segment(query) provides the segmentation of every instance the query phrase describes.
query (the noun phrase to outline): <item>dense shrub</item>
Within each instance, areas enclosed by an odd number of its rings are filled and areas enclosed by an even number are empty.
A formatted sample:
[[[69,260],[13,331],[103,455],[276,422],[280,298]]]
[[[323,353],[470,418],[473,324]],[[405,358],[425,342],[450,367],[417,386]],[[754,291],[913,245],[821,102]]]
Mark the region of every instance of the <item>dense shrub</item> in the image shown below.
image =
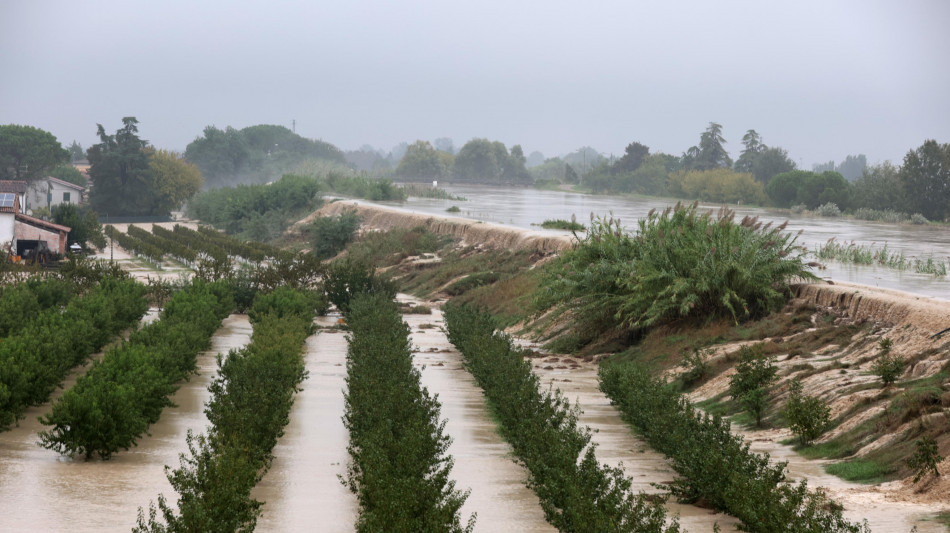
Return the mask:
[[[696,170],[682,171],[670,174],[668,187],[673,196],[710,202],[733,204],[764,204],[768,199],[762,184],[754,180],[751,174],[745,173],[738,173],[730,169],[720,168],[709,170]]]
[[[825,430],[830,422],[830,408],[821,399],[803,394],[801,381],[792,381],[789,399],[786,403],[783,412],[785,419],[793,433],[798,436],[801,445],[806,445],[821,435]]]
[[[474,525],[474,516],[463,526],[458,513],[468,494],[456,490],[454,482],[449,479],[453,461],[447,452],[450,442],[439,419],[440,403],[420,384],[420,371],[413,366],[409,329],[402,319],[394,302],[386,294],[359,294],[352,299],[347,316],[347,323],[352,332],[347,357],[347,378],[345,423],[350,435],[348,450],[351,459],[346,478],[347,485],[357,496],[360,508],[356,529],[361,532],[389,531],[394,532],[471,531]]]
[[[688,400],[662,381],[651,376],[646,369],[630,364],[606,362],[600,368],[601,388],[638,432],[657,450],[669,457],[671,466],[680,476],[668,485],[669,490],[683,502],[701,501],[715,509],[739,518],[741,531],[768,533],[783,531],[824,533],[835,532],[868,532],[867,524],[853,524],[843,518],[841,506],[827,497],[821,490],[809,491],[805,481],[793,485],[786,480],[785,462],[770,466],[768,455],[753,454],[742,437],[731,433],[729,422],[717,415],[704,414],[694,409]]]
[[[234,306],[226,285],[195,282],[186,289],[175,294],[166,305],[159,320],[132,333],[128,341],[107,351],[101,359],[52,405],[51,411],[39,419],[43,424],[52,427],[40,433],[40,441],[44,447],[71,456],[79,453],[89,459],[95,454],[106,460],[121,449],[130,449],[153,422],[157,421],[164,407],[171,404],[169,397],[178,387],[178,383],[195,370],[197,353],[210,346],[210,337]]]
[[[75,292],[73,285],[57,278],[31,278],[22,283],[0,286],[0,340],[28,326],[34,318],[44,311],[64,305],[71,299]]]
[[[816,212],[819,216],[830,217],[837,217],[841,215],[841,211],[837,205],[833,202],[828,202],[817,207]]]
[[[804,251],[795,245],[796,236],[783,232],[785,224],[775,227],[747,217],[737,223],[732,212],[723,208],[717,217],[698,213],[696,203],[686,208],[678,204],[660,213],[652,212],[640,221],[637,233],[631,237],[614,219],[595,219],[584,240],[565,253],[546,270],[538,301],[540,307],[563,306],[574,310],[578,318],[589,331],[599,331],[620,326],[641,329],[680,319],[708,319],[725,316],[738,321],[760,316],[780,308],[787,298],[787,283],[794,278],[816,279],[805,270]]]
[[[768,406],[768,388],[777,378],[777,369],[774,365],[774,357],[770,357],[763,354],[761,345],[755,345],[751,347],[745,346],[739,350],[739,361],[736,367],[736,373],[731,376],[729,391],[735,401],[741,404],[756,420],[756,425],[760,427],[762,417]]]
[[[129,279],[103,278],[97,287],[84,296],[72,299],[64,309],[53,307],[41,312],[0,342],[0,430],[6,430],[21,417],[27,407],[44,403],[61,383],[71,369],[85,362],[91,354],[100,349],[116,335],[139,320],[147,308],[144,298],[145,287]]]
[[[313,243],[313,253],[320,259],[328,259],[338,254],[353,240],[360,225],[361,219],[354,210],[348,210],[335,217],[316,217],[311,226],[311,232]]]
[[[631,480],[620,469],[602,465],[596,458],[589,428],[581,426],[578,419],[579,407],[573,405],[556,389],[543,393],[539,379],[508,337],[497,333],[490,316],[466,306],[450,305],[444,309],[449,339],[461,352],[467,368],[484,390],[503,437],[511,444],[514,454],[529,472],[528,484],[538,495],[547,520],[561,531],[602,531],[675,532],[680,530],[675,518],[668,524],[663,506],[631,491]]]
[[[349,314],[350,299],[358,294],[366,293],[386,295],[390,299],[395,298],[396,290],[393,282],[377,276],[373,267],[364,263],[353,261],[347,258],[333,263],[328,267],[324,282],[324,286],[328,300],[344,314]]]

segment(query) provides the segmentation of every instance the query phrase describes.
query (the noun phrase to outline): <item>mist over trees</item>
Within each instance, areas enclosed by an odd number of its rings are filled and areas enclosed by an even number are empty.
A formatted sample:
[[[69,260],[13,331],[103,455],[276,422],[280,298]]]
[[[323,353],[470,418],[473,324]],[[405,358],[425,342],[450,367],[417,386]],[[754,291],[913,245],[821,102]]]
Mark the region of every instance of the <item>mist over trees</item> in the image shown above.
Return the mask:
[[[867,160],[864,154],[849,155],[837,166],[833,160],[825,163],[814,164],[812,170],[815,172],[836,171],[850,181],[856,180],[862,176],[867,166]]]
[[[342,165],[346,165],[346,158],[341,150],[329,143],[305,138],[282,126],[272,125],[255,125],[238,130],[229,126],[224,131],[212,125],[205,128],[202,136],[198,137],[186,147],[185,158],[197,166],[209,187],[216,187],[241,183],[261,183],[275,179],[307,160],[323,160]]]

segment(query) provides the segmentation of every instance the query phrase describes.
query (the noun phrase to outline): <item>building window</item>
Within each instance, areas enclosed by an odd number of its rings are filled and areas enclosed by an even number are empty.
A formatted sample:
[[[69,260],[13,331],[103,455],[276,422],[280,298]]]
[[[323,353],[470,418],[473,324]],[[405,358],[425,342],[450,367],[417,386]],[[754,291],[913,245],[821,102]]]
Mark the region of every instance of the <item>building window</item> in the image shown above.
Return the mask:
[[[64,192],[63,195],[63,203],[69,203],[70,201],[70,193],[68,192]]]

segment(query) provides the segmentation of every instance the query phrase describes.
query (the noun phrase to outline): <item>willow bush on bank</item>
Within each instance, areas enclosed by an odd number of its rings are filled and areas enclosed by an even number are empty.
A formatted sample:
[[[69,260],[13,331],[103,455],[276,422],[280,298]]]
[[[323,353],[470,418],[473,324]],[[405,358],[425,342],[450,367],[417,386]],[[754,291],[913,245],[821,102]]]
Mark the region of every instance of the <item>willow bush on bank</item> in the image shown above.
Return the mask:
[[[542,392],[540,381],[507,336],[495,333],[494,323],[489,315],[466,306],[448,305],[444,310],[449,339],[462,353],[466,366],[483,389],[499,424],[502,435],[512,446],[514,454],[529,472],[529,486],[537,493],[548,522],[563,532],[677,532],[681,530],[675,518],[669,524],[663,506],[631,491],[631,480],[624,476],[622,469],[602,465],[596,458],[589,428],[580,426],[577,409],[558,391]]]
[[[843,532],[868,533],[867,523],[855,524],[843,519],[841,506],[826,496],[822,490],[810,491],[804,481],[794,485],[786,480],[786,463],[770,464],[768,456],[751,452],[741,436],[731,434],[728,420],[696,411],[687,399],[637,365],[607,362],[600,366],[600,386],[611,401],[653,448],[668,456],[672,467],[680,476],[667,486],[673,495],[686,502],[703,501],[715,509],[741,519],[740,530],[759,533],[788,532],[826,533]]]
[[[241,350],[232,350],[227,357],[218,356],[218,375],[208,388],[212,395],[205,408],[211,426],[207,433],[195,435],[189,430],[187,440],[189,452],[180,456],[180,466],[175,469],[166,468],[166,475],[178,494],[177,510],[160,494],[157,504],[150,504],[148,519],[141,508],[135,532],[220,532],[253,531],[263,503],[252,498],[251,491],[263,477],[273,461],[273,450],[287,423],[295,394],[307,375],[302,356],[305,339],[312,333],[313,296],[290,288],[282,288],[269,293],[262,293],[255,299],[250,315],[254,330],[250,344]]]
[[[643,329],[680,319],[702,319],[729,317],[736,321],[759,317],[780,308],[787,299],[787,284],[792,278],[818,279],[806,269],[803,248],[795,245],[796,235],[784,232],[785,224],[773,227],[748,216],[737,222],[732,211],[722,208],[714,218],[711,213],[700,214],[695,203],[690,206],[677,205],[660,213],[652,211],[645,219],[639,220],[636,235],[628,234],[617,219],[594,219],[585,238],[574,248],[564,253],[546,272],[538,301],[541,308],[557,306],[573,309],[585,326],[595,331],[618,327]]]
[[[448,479],[454,461],[447,451],[451,440],[444,432],[445,423],[439,421],[440,404],[421,384],[419,370],[413,367],[409,328],[403,321],[396,305],[388,294],[363,294],[355,294],[348,305],[347,322],[352,332],[348,340],[346,408],[344,421],[350,435],[348,450],[351,459],[346,478],[347,485],[357,495],[360,509],[356,530],[362,532],[470,532],[474,526],[474,515],[464,527],[458,512],[469,494],[455,489],[455,482]]]
[[[222,283],[208,284],[198,281],[173,295],[158,320],[132,333],[126,342],[107,351],[101,359],[52,405],[51,411],[39,419],[51,428],[40,433],[41,446],[70,456],[80,454],[89,459],[95,454],[106,460],[121,449],[129,449],[160,416],[162,409],[171,404],[169,397],[178,387],[178,383],[195,370],[197,354],[210,346],[211,336],[234,306],[229,288]]]
[[[137,322],[146,310],[144,297],[145,287],[129,279],[103,278],[97,287],[84,296],[72,299],[64,309],[51,308],[37,315],[14,334],[2,339],[0,343],[0,430],[6,430],[20,418],[27,407],[47,402],[51,394],[62,382],[71,369],[85,362],[91,354],[99,350],[117,334]]]

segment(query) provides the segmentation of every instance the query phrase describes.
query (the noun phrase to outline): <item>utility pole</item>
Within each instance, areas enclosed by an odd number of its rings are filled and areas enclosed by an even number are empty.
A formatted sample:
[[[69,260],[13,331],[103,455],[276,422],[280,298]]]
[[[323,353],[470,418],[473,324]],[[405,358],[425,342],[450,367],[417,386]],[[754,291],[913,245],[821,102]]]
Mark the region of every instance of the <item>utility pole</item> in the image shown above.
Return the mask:
[[[292,130],[295,134],[295,123],[296,123],[295,119],[292,119]]]

